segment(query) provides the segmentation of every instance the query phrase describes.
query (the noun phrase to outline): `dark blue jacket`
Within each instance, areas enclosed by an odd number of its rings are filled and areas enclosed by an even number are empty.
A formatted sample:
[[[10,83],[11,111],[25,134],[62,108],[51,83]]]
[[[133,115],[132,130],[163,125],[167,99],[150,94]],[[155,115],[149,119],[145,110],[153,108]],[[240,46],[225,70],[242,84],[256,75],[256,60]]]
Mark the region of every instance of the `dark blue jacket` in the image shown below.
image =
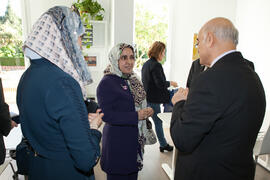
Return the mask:
[[[104,114],[103,120],[106,123],[103,130],[102,145],[101,166],[103,170],[107,173],[112,174],[128,174],[133,173],[138,171],[137,156],[137,151],[139,146],[138,141],[138,114],[135,110],[134,100],[132,95],[125,80],[115,75],[105,75],[99,84],[97,90],[97,94],[98,102]]]
[[[86,107],[84,103],[80,87],[76,80],[46,59],[39,59],[37,60],[32,60],[30,66],[22,76],[17,89],[17,104],[19,109],[21,125],[23,134],[28,140],[35,151],[40,155],[30,163],[29,176],[35,177],[36,174],[39,180],[46,179],[85,179],[83,174],[89,172],[96,162],[100,154],[100,149],[99,144],[101,137],[101,133],[96,130],[90,130],[89,125]]]

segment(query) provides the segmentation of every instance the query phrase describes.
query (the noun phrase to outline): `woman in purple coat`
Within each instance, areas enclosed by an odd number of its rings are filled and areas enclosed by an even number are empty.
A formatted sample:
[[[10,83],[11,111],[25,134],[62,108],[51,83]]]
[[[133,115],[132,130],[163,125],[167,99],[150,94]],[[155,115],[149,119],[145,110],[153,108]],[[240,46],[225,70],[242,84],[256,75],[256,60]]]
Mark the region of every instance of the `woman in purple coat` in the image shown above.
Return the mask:
[[[153,110],[150,108],[146,108],[143,102],[146,102],[146,95],[141,82],[134,76],[133,69],[135,61],[135,55],[133,47],[130,45],[121,43],[112,48],[109,54],[110,66],[105,70],[105,74],[97,89],[97,94],[98,102],[104,114],[104,119],[105,125],[103,131],[101,165],[102,170],[107,173],[107,180],[137,180],[138,172],[142,167],[142,161],[143,147],[146,139],[141,134],[138,127],[140,120],[144,120],[153,114]]]

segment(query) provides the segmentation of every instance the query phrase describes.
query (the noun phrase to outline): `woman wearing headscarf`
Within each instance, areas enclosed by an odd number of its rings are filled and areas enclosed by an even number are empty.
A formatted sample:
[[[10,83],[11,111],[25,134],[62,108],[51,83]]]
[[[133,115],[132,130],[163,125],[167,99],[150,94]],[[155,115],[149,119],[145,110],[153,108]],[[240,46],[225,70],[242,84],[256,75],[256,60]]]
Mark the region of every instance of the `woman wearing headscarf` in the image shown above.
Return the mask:
[[[77,180],[94,179],[93,174],[93,168],[99,159],[100,153],[99,143],[101,138],[101,133],[97,130],[101,123],[102,114],[97,113],[93,114],[88,114],[84,102],[84,97],[86,97],[85,85],[90,84],[92,80],[85,64],[78,40],[84,31],[79,15],[69,8],[60,6],[57,6],[50,9],[41,16],[34,25],[32,30],[25,42],[23,48],[26,57],[29,57],[31,64],[22,76],[17,89],[17,103],[19,111],[22,130],[24,137],[28,140],[30,152],[29,175],[29,180],[57,180],[61,179],[70,180]]]
[[[145,138],[141,130],[141,127],[144,123],[140,120],[144,120],[153,114],[153,110],[146,107],[146,94],[140,81],[133,72],[133,69],[135,61],[135,54],[134,49],[131,45],[120,43],[112,48],[109,54],[109,58],[110,64],[104,72],[105,74],[98,86],[97,93],[98,102],[104,114],[104,119],[105,125],[103,129],[101,164],[101,169],[107,173],[107,180],[136,180],[138,175],[138,171],[142,169],[143,149],[145,142]]]

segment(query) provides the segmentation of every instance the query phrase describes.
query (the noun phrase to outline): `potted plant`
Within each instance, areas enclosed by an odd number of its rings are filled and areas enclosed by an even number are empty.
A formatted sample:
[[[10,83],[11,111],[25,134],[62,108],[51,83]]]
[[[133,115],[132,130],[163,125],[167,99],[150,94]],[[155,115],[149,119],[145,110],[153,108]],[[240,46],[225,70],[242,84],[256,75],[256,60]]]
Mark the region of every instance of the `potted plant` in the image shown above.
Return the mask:
[[[86,46],[86,48],[90,48],[91,44],[89,40],[89,36],[90,38],[92,35],[91,28],[92,30],[92,25],[90,22],[90,20],[95,20],[99,21],[103,20],[104,16],[103,14],[105,11],[99,3],[95,0],[77,0],[77,3],[74,3],[73,6],[74,6],[78,9],[81,16],[82,21],[85,26],[87,30],[84,35],[84,37],[88,37],[84,39],[83,40],[83,44],[87,45]]]
[[[90,19],[93,20],[103,20],[104,16],[103,14],[105,11],[99,3],[95,0],[78,0],[76,4],[75,2],[74,5],[78,8],[80,13],[83,18],[86,17],[88,18],[90,14]]]

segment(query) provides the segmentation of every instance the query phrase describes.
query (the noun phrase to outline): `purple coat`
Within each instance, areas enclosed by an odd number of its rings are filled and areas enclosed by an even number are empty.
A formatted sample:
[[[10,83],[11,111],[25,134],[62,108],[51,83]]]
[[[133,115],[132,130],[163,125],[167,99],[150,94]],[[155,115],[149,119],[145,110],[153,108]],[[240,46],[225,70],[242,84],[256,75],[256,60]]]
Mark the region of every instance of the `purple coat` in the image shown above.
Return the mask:
[[[124,79],[119,77],[115,75],[105,75],[99,84],[97,90],[97,96],[98,102],[104,114],[103,120],[105,124],[103,131],[102,141],[102,145],[101,166],[102,170],[109,174],[128,174],[133,173],[138,171],[137,156],[137,151],[139,146],[138,139],[138,115],[135,109],[134,100],[127,83]]]

